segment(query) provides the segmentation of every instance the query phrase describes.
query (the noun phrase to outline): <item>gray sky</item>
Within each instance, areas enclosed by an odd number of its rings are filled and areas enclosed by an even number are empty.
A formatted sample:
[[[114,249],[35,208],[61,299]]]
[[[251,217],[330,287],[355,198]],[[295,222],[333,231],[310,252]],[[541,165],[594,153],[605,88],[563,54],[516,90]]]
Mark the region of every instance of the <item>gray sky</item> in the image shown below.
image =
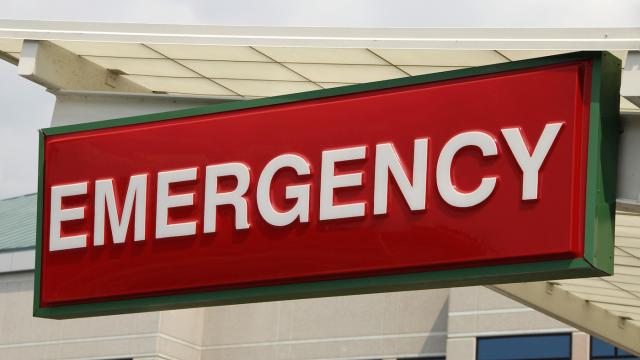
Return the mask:
[[[38,129],[49,126],[55,98],[42,87],[18,76],[14,65],[0,60],[0,199],[35,192],[37,183],[37,167]]]
[[[3,0],[0,4],[0,18],[23,19],[164,23],[232,25],[326,26],[387,26],[402,27],[441,26],[525,27],[546,26],[550,27],[611,26],[640,26],[640,1],[636,0],[413,0],[236,0],[232,1],[210,0],[119,0],[99,1],[73,0]]]
[[[1,0],[0,5],[0,17],[6,19],[21,19],[87,21],[233,25],[406,27],[640,27],[640,0],[408,0],[242,0],[228,1],[196,0],[117,0],[101,1],[70,0]],[[0,170],[0,199],[36,191],[37,166],[37,129],[48,126],[55,98],[39,86],[17,76],[15,66],[0,60]]]

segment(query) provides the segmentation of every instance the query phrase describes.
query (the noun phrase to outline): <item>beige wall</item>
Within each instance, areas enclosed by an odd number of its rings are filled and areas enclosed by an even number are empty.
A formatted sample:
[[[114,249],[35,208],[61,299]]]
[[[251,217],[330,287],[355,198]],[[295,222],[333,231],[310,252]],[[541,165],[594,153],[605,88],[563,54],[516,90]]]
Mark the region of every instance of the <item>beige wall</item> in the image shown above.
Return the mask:
[[[97,359],[131,357],[141,360],[170,359],[198,360],[255,359],[388,359],[421,356],[446,356],[448,360],[474,359],[477,336],[564,332],[576,331],[568,326],[483,287],[471,287],[274,302],[67,320],[53,320],[32,318],[33,272],[0,274],[0,359]],[[588,359],[588,335],[575,333],[573,354],[576,359]]]
[[[33,272],[0,274],[0,359],[100,359],[132,356],[137,359],[259,359],[390,358],[415,356],[445,355],[449,290],[434,290],[262,303],[68,320],[53,320],[32,318]]]
[[[245,359],[249,358],[272,359],[335,358],[381,358],[394,356],[443,355],[446,350],[446,333],[448,290],[425,291],[367,295],[277,302],[251,305],[241,305],[208,309],[204,335],[204,359]]]
[[[77,359],[102,357],[106,354],[114,357],[131,356],[143,356],[155,354],[157,338],[157,332],[159,313],[151,313],[111,316],[98,319],[90,318],[59,321],[32,317],[33,291],[33,272],[22,272],[24,273],[0,274],[0,359],[24,360],[41,359]]]

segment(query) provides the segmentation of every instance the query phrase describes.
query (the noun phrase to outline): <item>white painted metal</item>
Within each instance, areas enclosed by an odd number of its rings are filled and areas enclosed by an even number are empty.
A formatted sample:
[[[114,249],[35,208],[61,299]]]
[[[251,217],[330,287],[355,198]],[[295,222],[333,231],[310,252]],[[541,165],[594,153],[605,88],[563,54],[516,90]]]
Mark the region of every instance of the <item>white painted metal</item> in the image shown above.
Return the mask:
[[[613,315],[606,307],[593,304],[567,290],[547,282],[535,282],[531,283],[524,283],[495,285],[490,288],[517,301],[584,331],[601,338],[617,346],[633,353],[640,354],[640,326],[629,322],[624,318]]]
[[[640,162],[637,155],[640,154],[640,112],[629,112],[621,114],[621,123],[623,130],[620,136],[617,187],[617,199],[618,205],[622,210],[640,212]]]
[[[621,95],[631,102],[640,107],[640,51],[629,51],[626,60],[623,72],[623,76],[620,91]]]
[[[50,89],[85,90],[143,92],[150,92],[149,90],[133,82],[96,65],[83,58],[48,41],[24,40],[18,68],[18,74]]]
[[[117,23],[16,20],[0,20],[0,37],[22,39],[61,40],[143,43],[228,45],[326,47],[373,48],[488,49],[527,49],[564,50],[640,49],[640,27],[598,28],[402,28],[381,27],[377,28],[303,27],[220,26]]]
[[[636,353],[640,353],[640,215],[619,211],[616,215],[616,231],[614,262],[614,276],[582,279],[564,279],[548,282],[496,285],[491,288],[518,301],[550,315],[569,324]]]
[[[147,114],[195,107],[214,104],[233,100],[233,98],[196,96],[188,96],[157,94],[127,93],[84,92],[74,91],[54,91],[56,101],[52,121],[52,126],[58,126]]]

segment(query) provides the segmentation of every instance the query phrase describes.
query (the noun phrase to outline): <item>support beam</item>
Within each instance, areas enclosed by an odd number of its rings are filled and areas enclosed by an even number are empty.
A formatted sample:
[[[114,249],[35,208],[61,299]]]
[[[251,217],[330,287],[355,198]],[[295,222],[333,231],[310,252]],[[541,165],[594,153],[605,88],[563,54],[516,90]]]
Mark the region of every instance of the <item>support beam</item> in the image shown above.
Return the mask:
[[[149,92],[151,91],[121,76],[116,72],[108,70],[48,41],[38,40],[24,40],[18,67],[18,74],[49,89],[82,90],[121,92]]]
[[[56,100],[51,125],[58,126],[74,124],[155,113],[215,104],[232,101],[239,101],[235,97],[210,97],[206,96],[129,93],[101,92],[89,91],[70,91],[60,90],[51,92],[56,96]]]
[[[640,161],[638,161],[638,154],[640,154],[640,112],[621,113],[621,124],[623,132],[620,136],[618,164],[617,187],[617,198],[616,200],[618,209],[624,211],[630,211],[640,213]],[[638,81],[640,86],[640,78]]]
[[[622,75],[620,94],[628,100],[640,108],[640,51],[629,51],[626,60]]]
[[[627,351],[640,355],[640,327],[621,317],[615,315],[598,306],[575,295],[549,282],[533,282],[529,283],[506,284],[490,286],[488,287],[493,290],[581,330],[598,337]]]

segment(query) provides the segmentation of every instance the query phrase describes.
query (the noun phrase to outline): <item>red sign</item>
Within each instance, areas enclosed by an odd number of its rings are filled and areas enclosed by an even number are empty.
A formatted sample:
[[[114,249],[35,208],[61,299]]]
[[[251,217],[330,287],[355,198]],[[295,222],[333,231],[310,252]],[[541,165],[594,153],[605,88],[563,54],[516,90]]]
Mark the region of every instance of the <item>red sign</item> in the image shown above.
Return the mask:
[[[601,247],[612,239],[612,214],[602,216],[598,207],[612,208],[601,193],[610,191],[602,181],[602,157],[615,151],[615,118],[605,119],[602,112],[616,105],[602,103],[616,88],[609,89],[613,57],[607,54],[582,53],[260,100],[244,101],[191,110],[44,130],[42,146],[36,316],[62,317],[339,294],[590,275],[611,271],[604,258],[613,250]],[[605,220],[603,229],[592,230],[596,218]]]

